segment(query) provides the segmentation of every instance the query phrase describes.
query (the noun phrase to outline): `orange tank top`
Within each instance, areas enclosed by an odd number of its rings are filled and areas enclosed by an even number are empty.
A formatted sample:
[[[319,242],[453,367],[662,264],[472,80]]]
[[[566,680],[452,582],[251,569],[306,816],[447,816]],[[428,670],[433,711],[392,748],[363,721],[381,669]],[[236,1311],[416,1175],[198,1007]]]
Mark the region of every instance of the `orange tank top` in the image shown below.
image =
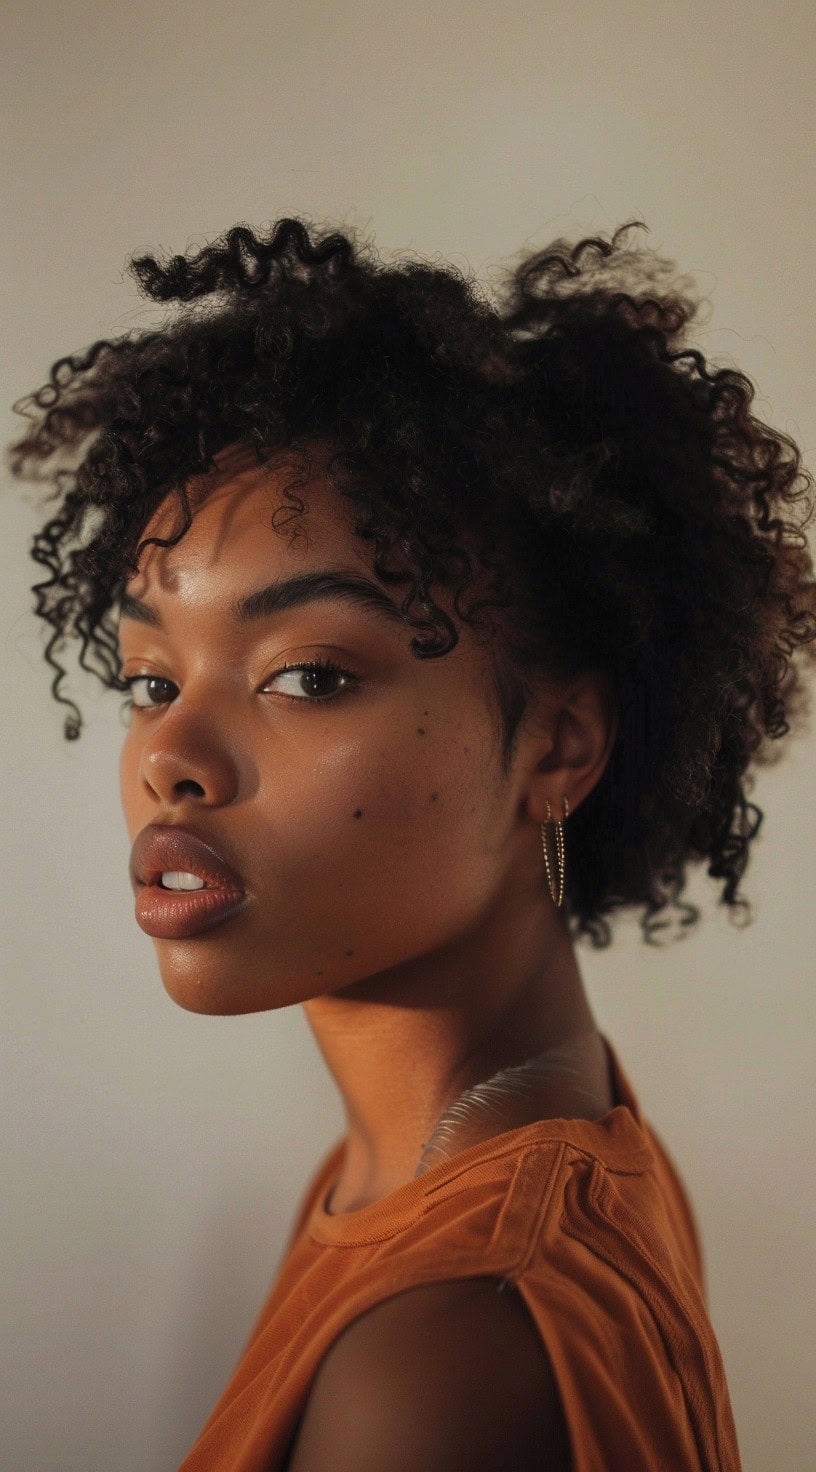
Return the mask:
[[[574,1472],[741,1472],[736,1433],[721,1354],[709,1319],[700,1240],[691,1205],[676,1167],[641,1109],[613,1049],[604,1036],[617,1105],[600,1120],[542,1119],[462,1150],[368,1207],[334,1216],[324,1209],[342,1165],[345,1140],[338,1141],[318,1166],[300,1202],[277,1275],[234,1373],[178,1472],[283,1472],[315,1372],[327,1350],[345,1327],[376,1304],[413,1286],[446,1280],[496,1275],[497,1286],[510,1280],[524,1300],[551,1360],[568,1426]]]

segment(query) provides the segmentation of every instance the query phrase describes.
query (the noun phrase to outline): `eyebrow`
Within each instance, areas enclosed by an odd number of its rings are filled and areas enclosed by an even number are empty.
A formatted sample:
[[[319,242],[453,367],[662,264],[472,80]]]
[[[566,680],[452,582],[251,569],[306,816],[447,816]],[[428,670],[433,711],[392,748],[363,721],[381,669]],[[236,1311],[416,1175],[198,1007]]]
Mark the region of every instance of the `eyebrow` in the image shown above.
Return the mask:
[[[324,601],[344,601],[372,612],[404,627],[406,621],[401,611],[381,588],[363,576],[331,569],[323,569],[300,574],[256,590],[235,601],[228,610],[231,620],[241,626],[251,624],[303,605]],[[158,611],[123,591],[119,600],[120,618],[129,618],[166,633],[165,625]]]

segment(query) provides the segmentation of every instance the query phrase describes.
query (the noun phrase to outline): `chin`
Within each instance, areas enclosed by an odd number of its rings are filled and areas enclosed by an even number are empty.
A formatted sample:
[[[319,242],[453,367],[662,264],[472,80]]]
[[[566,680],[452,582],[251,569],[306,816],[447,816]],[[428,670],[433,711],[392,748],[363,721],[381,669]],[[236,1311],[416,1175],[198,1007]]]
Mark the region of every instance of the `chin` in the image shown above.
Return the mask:
[[[239,981],[224,975],[208,976],[206,967],[199,964],[190,966],[188,957],[184,967],[169,965],[169,958],[164,957],[160,966],[162,982],[166,993],[177,1006],[188,1012],[211,1016],[235,1016],[276,1010],[302,1001],[300,993],[271,995],[269,987],[262,991],[256,987],[254,993]]]
[[[228,1003],[224,997],[214,996],[202,988],[192,989],[188,987],[165,983],[165,990],[172,1002],[185,1011],[202,1015],[220,1016],[233,1015],[243,1009]]]
[[[185,976],[162,969],[162,979],[164,988],[171,1001],[184,1010],[202,1015],[217,1016],[228,1016],[264,1010],[268,1004],[242,997],[227,985],[213,986],[204,979]]]

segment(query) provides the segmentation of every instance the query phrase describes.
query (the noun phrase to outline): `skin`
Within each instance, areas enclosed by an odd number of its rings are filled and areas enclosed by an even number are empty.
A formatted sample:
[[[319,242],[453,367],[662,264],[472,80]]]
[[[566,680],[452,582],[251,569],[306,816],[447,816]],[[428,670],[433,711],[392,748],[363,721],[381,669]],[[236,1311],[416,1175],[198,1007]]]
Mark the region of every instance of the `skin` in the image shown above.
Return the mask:
[[[186,941],[154,939],[163,984],[175,1003],[193,1012],[224,1015],[301,1005],[344,1102],[348,1126],[345,1163],[330,1203],[335,1213],[364,1207],[411,1179],[438,1119],[463,1090],[550,1049],[578,1064],[586,1095],[577,1101],[573,1078],[544,1080],[513,1101],[490,1132],[547,1115],[597,1117],[613,1107],[606,1059],[562,914],[549,897],[539,824],[562,813],[565,793],[572,815],[600,779],[615,740],[616,722],[607,684],[597,673],[542,692],[524,723],[510,774],[502,773],[496,709],[488,681],[489,652],[454,614],[449,590],[434,586],[432,596],[454,619],[461,638],[444,658],[418,661],[408,647],[417,631],[340,601],[316,602],[241,628],[227,618],[231,602],[279,577],[330,566],[363,573],[401,603],[405,591],[382,584],[371,569],[372,546],[352,534],[348,504],[320,474],[297,490],[306,507],[295,537],[269,525],[287,475],[261,467],[237,444],[218,456],[218,471],[195,483],[201,493],[191,528],[174,548],[147,547],[126,590],[162,613],[166,634],[123,616],[119,628],[123,676],[147,672],[171,684],[137,688],[139,702],[164,702],[133,711],[120,762],[121,795],[130,843],[148,823],[190,824],[241,873],[252,900],[244,912]],[[361,677],[357,689],[332,676],[276,675],[283,664],[329,656]],[[141,535],[167,536],[177,524],[173,497],[156,512]],[[569,818],[563,830],[569,864]]]

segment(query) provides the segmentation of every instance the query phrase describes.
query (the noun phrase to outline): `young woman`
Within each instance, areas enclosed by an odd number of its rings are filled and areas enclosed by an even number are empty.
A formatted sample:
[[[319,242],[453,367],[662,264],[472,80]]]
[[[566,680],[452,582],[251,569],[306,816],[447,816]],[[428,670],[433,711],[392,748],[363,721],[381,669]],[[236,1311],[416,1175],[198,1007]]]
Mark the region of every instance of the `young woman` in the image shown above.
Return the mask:
[[[53,658],[75,636],[104,686],[129,693],[120,777],[138,925],[154,938],[163,984],[182,1008],[221,1015],[302,1005],[345,1104],[348,1131],[310,1175],[274,1282],[234,1374],[183,1465],[184,1472],[656,1472],[736,1472],[740,1460],[724,1368],[707,1311],[701,1245],[686,1188],[590,1010],[574,945],[610,943],[609,914],[638,906],[647,943],[674,917],[688,927],[698,912],[680,900],[689,864],[704,862],[732,915],[748,908],[737,891],[762,814],[747,798],[749,769],[807,708],[799,665],[816,657],[816,587],[804,537],[778,513],[813,492],[794,443],[751,417],[752,383],[738,371],[712,371],[684,337],[698,303],[669,279],[673,264],[632,243],[628,232],[553,246],[521,261],[495,303],[452,267],[407,260],[385,266],[365,244],[285,217],[264,238],[242,225],[192,256],[130,262],[147,296],[186,304],[174,320],[61,359],[25,407],[32,427],[6,454],[16,477],[52,481],[61,505],[34,540],[32,554],[51,574],[34,588],[69,740],[81,734],[81,711],[59,691],[66,670]]]

